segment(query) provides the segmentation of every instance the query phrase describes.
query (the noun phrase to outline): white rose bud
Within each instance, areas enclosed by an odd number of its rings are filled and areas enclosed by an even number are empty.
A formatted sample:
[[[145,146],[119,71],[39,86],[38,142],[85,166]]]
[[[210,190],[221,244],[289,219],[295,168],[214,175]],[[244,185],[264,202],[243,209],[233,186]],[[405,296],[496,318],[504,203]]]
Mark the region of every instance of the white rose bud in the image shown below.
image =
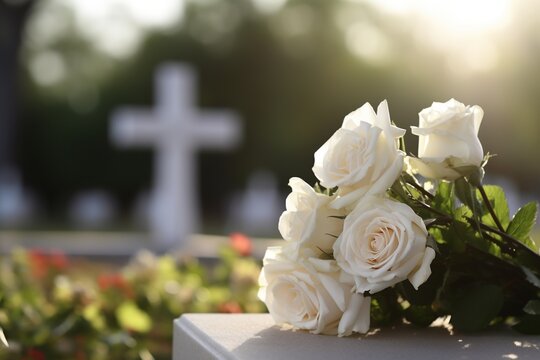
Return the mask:
[[[347,273],[353,276],[355,281],[356,291],[360,293],[369,292],[373,294],[404,280],[408,279],[416,289],[428,279],[431,273],[430,265],[435,256],[434,250],[426,246],[428,233],[422,220],[408,205],[379,196],[370,196],[363,199],[345,220],[343,232],[334,245],[334,256],[339,266]]]
[[[322,185],[328,188],[339,187],[338,197],[331,205],[336,208],[350,206],[360,199],[363,195],[383,193],[392,185],[402,171],[404,154],[397,147],[397,139],[405,134],[405,130],[396,127],[391,124],[387,101],[382,101],[379,106],[376,113],[368,103],[346,116],[342,125],[322,147],[316,151],[313,172],[320,181]]]
[[[423,110],[419,113],[419,127],[411,127],[413,134],[419,136],[418,158],[407,158],[413,170],[427,178],[435,179],[454,180],[464,175],[471,173],[481,165],[484,155],[482,146],[478,137],[478,133],[484,112],[480,106],[466,106],[456,100],[452,99],[444,103],[434,102],[431,107]]]
[[[290,178],[289,185],[292,189],[286,200],[286,211],[280,216],[278,228],[283,238],[291,243],[291,251],[289,255],[295,258],[301,255],[305,257],[313,256],[318,257],[323,253],[331,254],[333,245],[337,236],[341,233],[343,226],[343,219],[338,218],[346,214],[341,211],[330,208],[329,203],[335,198],[326,195],[318,193],[309,185],[299,178]]]
[[[353,332],[365,333],[369,330],[370,316],[370,298],[351,292],[353,281],[339,281],[348,277],[340,276],[340,270],[335,261],[312,258],[296,262],[283,255],[284,249],[280,247],[269,247],[266,252],[259,281],[261,287],[258,296],[266,304],[271,315],[277,324],[289,324],[299,329],[304,329],[316,333],[345,336],[349,335]]]

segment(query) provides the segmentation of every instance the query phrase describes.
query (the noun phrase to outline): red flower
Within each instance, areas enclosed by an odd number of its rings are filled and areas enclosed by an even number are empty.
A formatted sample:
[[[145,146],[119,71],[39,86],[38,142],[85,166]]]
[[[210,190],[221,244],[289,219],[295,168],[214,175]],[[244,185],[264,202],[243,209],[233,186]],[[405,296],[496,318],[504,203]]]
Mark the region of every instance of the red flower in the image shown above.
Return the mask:
[[[52,251],[49,256],[49,264],[54,268],[57,270],[63,270],[67,268],[68,264],[68,260],[64,253],[57,251]]]
[[[33,249],[28,251],[28,255],[33,275],[37,278],[43,278],[51,271],[55,271],[57,272],[65,269],[68,265],[68,260],[64,253],[57,251],[52,251],[48,253],[42,250],[37,249]]]
[[[241,256],[247,256],[251,255],[253,248],[252,242],[249,237],[241,233],[234,233],[230,234],[230,244],[233,249]]]
[[[97,281],[99,287],[103,292],[110,289],[114,289],[118,290],[123,293],[127,297],[133,297],[133,292],[129,283],[125,280],[123,276],[119,274],[103,274],[98,277]]]
[[[28,256],[30,261],[30,265],[32,270],[32,274],[37,278],[44,278],[47,273],[47,261],[45,253],[40,250],[34,249],[29,251],[28,252]]]

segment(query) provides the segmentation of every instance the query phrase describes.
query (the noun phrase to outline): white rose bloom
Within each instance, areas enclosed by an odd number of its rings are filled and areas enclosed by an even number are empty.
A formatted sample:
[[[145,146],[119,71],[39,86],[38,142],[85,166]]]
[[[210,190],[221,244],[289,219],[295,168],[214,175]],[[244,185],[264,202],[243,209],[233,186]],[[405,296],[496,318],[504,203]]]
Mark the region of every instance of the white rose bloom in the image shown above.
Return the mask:
[[[300,178],[292,177],[289,182],[289,186],[293,189],[286,199],[286,211],[280,216],[278,228],[283,238],[291,243],[291,252],[289,255],[296,259],[299,255],[306,257],[313,256],[317,257],[323,253],[331,253],[333,245],[337,236],[341,233],[343,226],[343,219],[335,218],[345,215],[344,212],[330,208],[329,203],[335,198],[322,194],[318,193],[309,185]]]
[[[280,247],[269,247],[266,252],[259,281],[261,287],[258,294],[260,299],[265,302],[272,317],[277,324],[289,324],[299,329],[304,329],[316,333],[345,336],[349,335],[353,332],[365,333],[369,330],[370,314],[370,298],[351,292],[353,281],[341,281],[344,277],[339,275],[341,271],[334,260],[324,260],[313,258],[295,262],[283,255],[284,249]]]
[[[414,171],[427,178],[453,180],[463,176],[463,171],[456,171],[455,168],[479,167],[483,160],[484,155],[482,146],[478,137],[478,133],[484,112],[480,106],[466,106],[456,100],[452,99],[444,103],[434,102],[431,107],[423,110],[419,113],[419,127],[411,127],[413,134],[419,136],[418,158],[408,158],[409,162]]]
[[[404,280],[408,279],[416,289],[428,279],[431,273],[430,265],[435,256],[434,250],[426,246],[428,232],[422,220],[408,205],[379,196],[368,196],[361,201],[353,211],[345,220],[343,232],[334,245],[334,256],[339,266],[347,273],[354,277],[357,292],[362,293],[367,291],[373,294]]]
[[[397,147],[397,139],[405,134],[405,130],[396,127],[391,124],[387,102],[383,101],[379,105],[376,113],[368,103],[346,116],[342,125],[322,147],[316,151],[313,172],[320,181],[322,185],[328,188],[339,187],[338,197],[331,205],[336,208],[350,206],[364,195],[383,193],[389,188],[401,173],[404,154]]]

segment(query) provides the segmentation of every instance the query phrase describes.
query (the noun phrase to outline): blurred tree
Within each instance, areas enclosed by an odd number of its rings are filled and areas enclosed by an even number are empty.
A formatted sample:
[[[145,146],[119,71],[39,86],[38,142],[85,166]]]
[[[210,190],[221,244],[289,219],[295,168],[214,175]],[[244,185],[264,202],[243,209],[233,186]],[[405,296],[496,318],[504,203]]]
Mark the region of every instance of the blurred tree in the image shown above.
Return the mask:
[[[19,57],[22,40],[23,29],[34,2],[33,0],[0,0],[0,117],[0,171],[4,169],[12,169],[15,165],[15,144],[17,121],[17,107],[19,103],[18,92]]]
[[[431,30],[422,23],[397,21],[364,2],[312,0],[289,0],[276,12],[261,13],[252,0],[224,0],[220,1],[187,1],[182,22],[166,31],[149,32],[137,53],[123,58],[115,58],[103,53],[83,37],[69,8],[57,6],[48,10],[61,14],[67,25],[57,38],[41,48],[25,47],[26,65],[41,52],[53,53],[65,66],[65,76],[55,84],[41,85],[33,77],[31,66],[25,66],[21,164],[26,180],[47,202],[49,209],[63,209],[67,199],[76,192],[89,188],[101,188],[113,192],[128,209],[136,195],[150,184],[151,154],[148,150],[124,151],[113,148],[108,141],[109,114],[119,105],[153,106],[153,71],[162,61],[184,61],[194,65],[199,75],[199,106],[204,108],[219,107],[234,108],[244,118],[245,134],[243,146],[231,154],[201,153],[200,167],[203,208],[206,215],[223,216],[227,195],[241,188],[250,174],[263,167],[275,172],[284,192],[289,176],[300,176],[313,183],[315,179],[311,172],[313,153],[340,125],[345,114],[368,101],[376,106],[383,99],[388,99],[393,120],[404,129],[417,122],[418,111],[434,101],[445,101],[452,97],[469,104],[481,104],[486,110],[486,119],[480,134],[486,150],[505,155],[490,161],[491,170],[521,175],[520,182],[534,189],[535,180],[540,174],[540,166],[525,163],[520,154],[529,154],[535,150],[534,131],[528,131],[536,122],[540,109],[534,99],[540,74],[529,71],[534,67],[535,41],[526,54],[530,54],[524,66],[500,66],[496,72],[474,74],[447,66],[450,60],[461,59],[461,53],[449,55],[433,48],[426,39]],[[520,45],[518,41],[509,41],[515,48],[503,48],[501,64],[513,64]],[[499,135],[517,136],[520,132],[528,134],[528,140],[520,142],[500,142]],[[415,153],[416,138],[407,134],[408,150]],[[519,117],[520,124],[504,121],[511,116]],[[526,79],[529,86],[523,86],[521,79]],[[526,98],[518,99],[525,92]]]

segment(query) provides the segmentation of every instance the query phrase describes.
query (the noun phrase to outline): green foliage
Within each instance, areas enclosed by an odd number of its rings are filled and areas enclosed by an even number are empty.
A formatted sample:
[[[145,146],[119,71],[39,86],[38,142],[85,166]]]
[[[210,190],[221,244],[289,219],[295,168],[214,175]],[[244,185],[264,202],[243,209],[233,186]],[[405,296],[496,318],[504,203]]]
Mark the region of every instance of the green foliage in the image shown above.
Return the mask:
[[[453,194],[454,188],[453,184],[449,182],[441,181],[438,186],[435,194],[435,198],[433,200],[433,206],[442,211],[451,214],[454,209],[454,199]]]
[[[479,285],[465,291],[463,296],[453,303],[452,316],[452,323],[457,330],[467,332],[477,331],[486,328],[490,323],[499,313],[504,303],[504,299],[502,291],[500,287],[489,284],[487,285]]]
[[[152,320],[147,313],[138,308],[134,302],[126,301],[121,304],[116,310],[116,314],[118,322],[121,327],[122,328],[141,333],[147,333],[151,329],[152,325]]]
[[[528,245],[532,245],[530,241],[530,234],[536,222],[537,217],[538,205],[536,202],[530,202],[519,209],[512,219],[508,226],[507,230],[508,234],[522,241]]]
[[[507,202],[504,191],[501,187],[492,185],[488,185],[483,187],[484,188],[489,201],[491,205],[494,210],[495,214],[504,228],[508,227],[510,220],[509,210]],[[496,224],[491,215],[488,211],[485,205],[483,207],[484,209],[482,218],[482,222],[487,225],[491,226],[496,227]],[[480,195],[477,192],[477,198],[481,199]]]
[[[438,317],[437,313],[433,311],[431,305],[412,305],[404,311],[404,315],[405,319],[413,324],[424,327],[430,325]]]
[[[530,300],[523,309],[525,313],[532,315],[540,315],[540,300]]]
[[[412,305],[425,306],[431,305],[436,299],[444,274],[443,275],[444,269],[437,258],[432,264],[432,274],[427,281],[416,290],[408,281],[401,282],[397,287],[401,296]]]
[[[525,275],[526,280],[531,284],[540,289],[540,278],[531,270],[524,266],[521,267],[521,268]]]
[[[170,359],[170,345],[172,341],[172,320],[186,312],[262,312],[266,308],[257,298],[257,278],[261,264],[249,257],[240,256],[233,248],[223,247],[219,262],[213,266],[203,266],[196,259],[175,257],[168,255],[158,257],[147,251],[142,251],[118,272],[101,274],[93,279],[93,271],[77,272],[78,266],[69,264],[66,258],[59,254],[52,255],[34,251],[27,252],[19,250],[1,260],[0,285],[0,330],[0,338],[5,345],[9,341],[9,347],[0,346],[0,359],[27,358],[34,356],[59,360],[79,358],[104,359]]]
[[[462,177],[455,181],[455,190],[457,198],[465,205],[469,207],[474,214],[481,208],[481,206],[477,199],[475,195],[476,193],[474,188],[467,182],[466,178]]]
[[[398,296],[395,290],[391,288],[389,288],[375,294],[371,298],[371,319],[372,325],[379,326],[387,326],[396,323],[402,315],[402,309],[398,303]]]
[[[374,319],[382,323],[392,323],[398,315],[412,323],[421,326],[428,326],[436,317],[451,315],[450,322],[456,330],[466,332],[477,331],[504,320],[515,322],[514,330],[529,333],[540,333],[540,256],[534,243],[531,239],[531,232],[536,221],[537,204],[533,202],[524,206],[511,218],[504,191],[500,187],[471,182],[468,178],[462,177],[452,182],[439,181],[435,184],[420,184],[412,174],[405,174],[389,189],[389,194],[397,200],[409,205],[423,218],[430,235],[437,245],[437,255],[431,266],[432,273],[428,280],[416,291],[406,279],[394,288],[398,296],[396,302],[401,303],[401,312],[393,310],[390,297],[374,298]]]

